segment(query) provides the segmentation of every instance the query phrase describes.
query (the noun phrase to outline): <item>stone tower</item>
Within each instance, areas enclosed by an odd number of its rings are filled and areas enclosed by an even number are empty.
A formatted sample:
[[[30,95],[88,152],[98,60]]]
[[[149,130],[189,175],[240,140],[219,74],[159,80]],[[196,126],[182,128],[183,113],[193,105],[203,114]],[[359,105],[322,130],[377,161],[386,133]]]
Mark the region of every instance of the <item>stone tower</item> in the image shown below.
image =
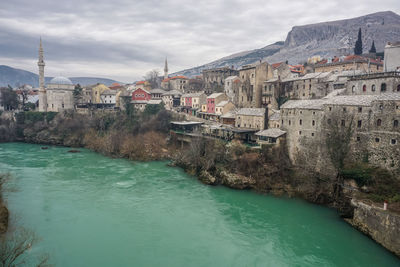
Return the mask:
[[[164,79],[167,79],[168,77],[168,66],[167,57],[165,60],[164,75]]]
[[[39,71],[39,111],[44,112],[48,111],[47,110],[47,97],[45,88],[44,71],[45,64],[44,59],[43,52],[42,41],[40,37],[39,57],[38,63]]]

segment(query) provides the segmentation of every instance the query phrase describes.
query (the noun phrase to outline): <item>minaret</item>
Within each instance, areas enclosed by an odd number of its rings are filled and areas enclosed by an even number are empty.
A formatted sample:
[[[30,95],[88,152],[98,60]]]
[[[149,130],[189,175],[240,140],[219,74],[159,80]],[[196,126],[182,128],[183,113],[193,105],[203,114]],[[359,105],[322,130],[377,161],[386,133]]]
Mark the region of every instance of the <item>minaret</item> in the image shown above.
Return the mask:
[[[44,112],[48,111],[47,110],[47,99],[45,87],[44,76],[44,69],[45,65],[43,53],[42,41],[40,37],[39,57],[38,63],[39,71],[39,111]]]
[[[164,75],[164,79],[167,79],[168,77],[168,66],[167,57],[165,60]]]

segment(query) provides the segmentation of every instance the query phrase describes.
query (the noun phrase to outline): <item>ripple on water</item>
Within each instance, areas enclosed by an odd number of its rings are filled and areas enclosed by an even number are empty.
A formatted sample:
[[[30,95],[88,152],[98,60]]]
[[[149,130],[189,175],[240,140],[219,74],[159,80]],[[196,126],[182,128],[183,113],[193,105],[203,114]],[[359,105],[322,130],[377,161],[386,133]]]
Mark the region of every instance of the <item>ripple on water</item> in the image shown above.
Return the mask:
[[[347,266],[399,266],[399,260],[372,241],[342,222],[334,211],[297,200],[258,195],[251,192],[232,190],[222,187],[204,186],[193,177],[186,175],[181,169],[166,167],[166,162],[132,162],[121,159],[111,159],[83,149],[77,154],[67,153],[68,148],[50,147],[46,150],[41,150],[39,145],[15,144],[0,144],[0,170],[10,171],[17,177],[11,182],[18,188],[18,192],[5,192],[13,216],[18,216],[20,223],[33,229],[43,239],[32,252],[38,251],[50,253],[52,261],[57,266]]]

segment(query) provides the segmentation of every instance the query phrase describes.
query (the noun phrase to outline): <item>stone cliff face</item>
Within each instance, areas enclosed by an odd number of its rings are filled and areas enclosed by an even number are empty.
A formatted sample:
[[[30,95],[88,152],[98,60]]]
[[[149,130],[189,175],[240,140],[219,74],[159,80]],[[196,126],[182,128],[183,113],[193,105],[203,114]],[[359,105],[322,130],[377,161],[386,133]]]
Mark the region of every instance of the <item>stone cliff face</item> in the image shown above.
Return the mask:
[[[354,216],[352,220],[348,220],[348,222],[361,231],[369,236],[377,242],[395,254],[400,257],[400,228],[398,227],[400,224],[400,216],[396,214],[389,212],[377,207],[371,206],[361,202],[357,201],[351,201],[355,208],[354,211]]]
[[[359,27],[362,31],[364,53],[368,53],[373,41],[375,41],[375,45],[378,52],[382,52],[387,42],[400,41],[400,16],[390,11],[375,13],[355,18],[293,27],[287,36],[285,42],[279,42],[262,48],[235,54],[198,67],[178,72],[181,74],[190,76],[200,74],[203,69],[216,68],[216,67],[231,66],[238,68],[243,65],[253,63],[262,59],[272,63],[284,61],[288,60],[290,64],[302,63],[306,61],[309,57],[317,55],[325,57],[345,55],[353,53],[354,44],[357,38]]]

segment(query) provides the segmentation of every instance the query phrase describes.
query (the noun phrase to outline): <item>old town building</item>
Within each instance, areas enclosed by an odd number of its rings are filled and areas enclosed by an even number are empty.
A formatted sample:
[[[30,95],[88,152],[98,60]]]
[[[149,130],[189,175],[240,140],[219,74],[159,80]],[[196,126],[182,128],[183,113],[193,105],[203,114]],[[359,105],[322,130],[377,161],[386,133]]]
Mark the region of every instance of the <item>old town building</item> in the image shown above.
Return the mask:
[[[385,72],[398,71],[400,70],[400,42],[395,42],[397,43],[389,43],[385,46],[384,55],[385,53],[384,66],[384,70]]]
[[[368,158],[371,163],[390,169],[398,168],[400,163],[398,159],[392,157],[400,152],[399,142],[400,136],[399,124],[400,116],[400,93],[387,93],[379,95],[369,95],[337,96],[314,100],[290,100],[281,106],[281,129],[287,132],[286,138],[290,157],[295,164],[310,164],[319,171],[326,170],[329,157],[326,147],[330,135],[339,132],[349,132],[350,159],[358,160]]]
[[[343,58],[335,57],[332,59],[326,59],[321,61],[317,63],[313,66],[315,72],[339,72],[349,70],[360,70],[367,73],[374,72],[383,72],[383,62],[379,59],[369,58],[357,55],[349,55],[351,56],[341,57]]]
[[[235,126],[239,128],[248,128],[260,130],[264,130],[267,126],[267,109],[263,108],[240,108],[235,115]]]
[[[231,76],[236,76],[238,75],[238,71],[232,68],[226,67],[222,67],[224,68],[218,68],[203,70],[202,73],[204,84],[204,88],[206,92],[206,94],[210,94],[214,92],[223,92],[224,90],[225,79]]]
[[[263,82],[273,77],[273,72],[271,66],[266,62],[262,62],[257,64],[247,65],[243,66],[239,71],[240,86],[238,94],[238,107],[248,107],[257,108],[261,107],[262,92]]]
[[[349,78],[349,80],[347,83],[347,87],[346,94],[351,95],[378,95],[383,93],[392,92],[396,92],[400,93],[400,72],[385,72],[383,73],[377,73],[357,75]]]

